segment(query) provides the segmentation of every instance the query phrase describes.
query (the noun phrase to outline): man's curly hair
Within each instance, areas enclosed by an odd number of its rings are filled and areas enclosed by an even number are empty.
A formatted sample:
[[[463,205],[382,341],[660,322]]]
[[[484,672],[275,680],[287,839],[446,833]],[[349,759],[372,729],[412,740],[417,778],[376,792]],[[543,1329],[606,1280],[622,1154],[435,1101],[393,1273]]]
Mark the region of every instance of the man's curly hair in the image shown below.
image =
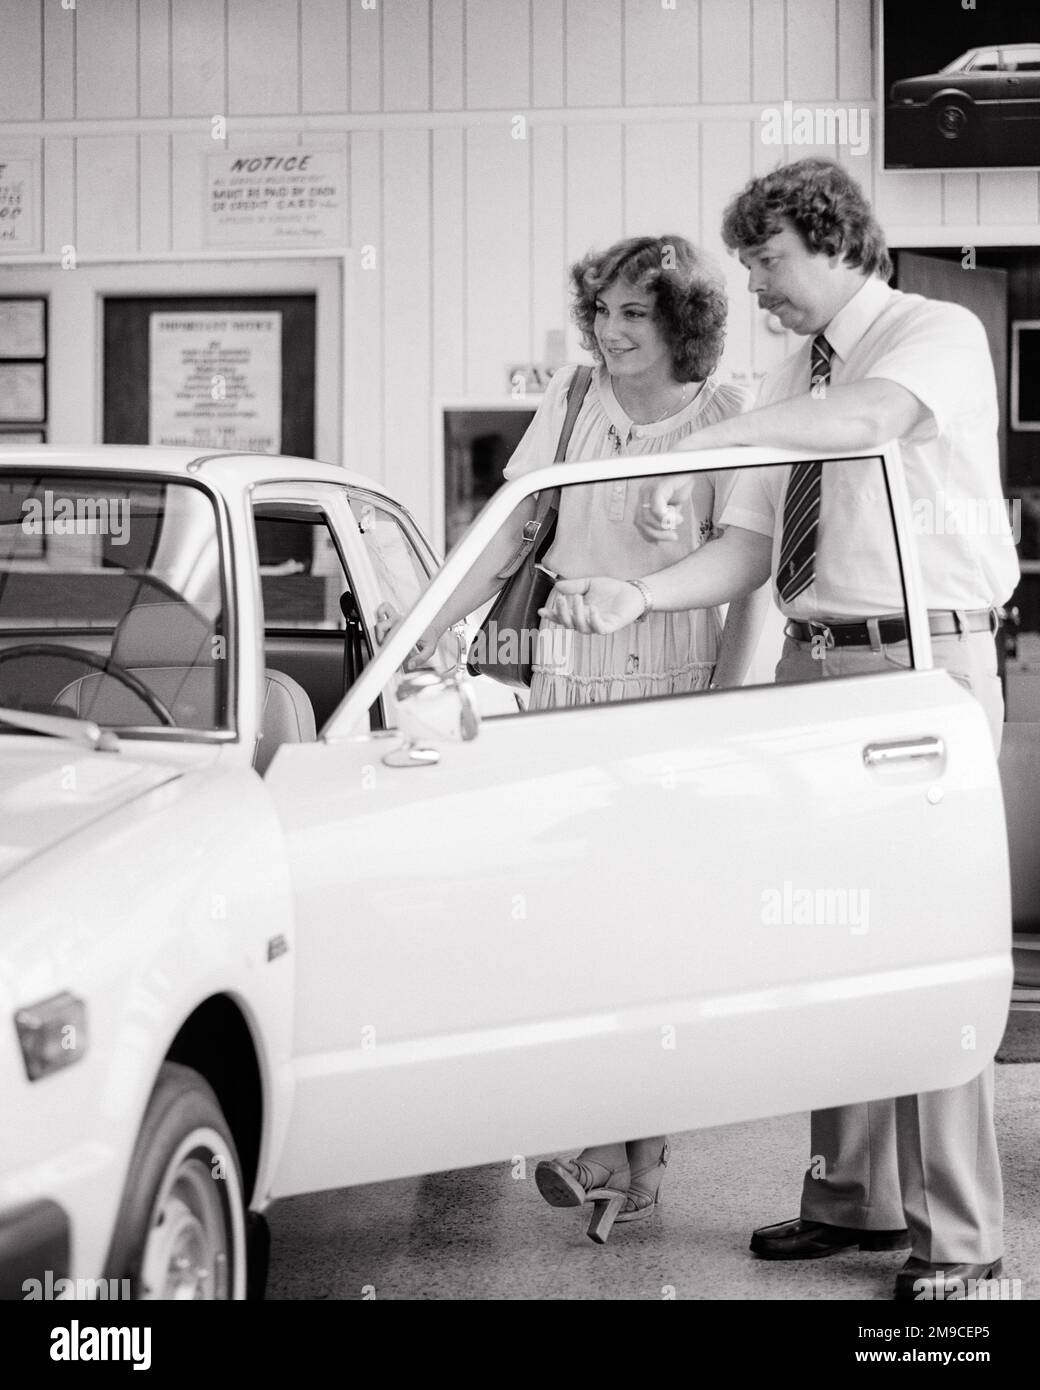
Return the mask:
[[[842,254],[845,263],[888,280],[893,270],[883,233],[860,186],[839,163],[821,158],[805,158],[751,180],[725,210],[722,227],[723,242],[733,251],[754,251],[769,238],[781,230],[785,219],[797,230],[809,252],[830,255]]]
[[[702,381],[715,369],[722,354],[728,303],[723,280],[716,266],[682,236],[634,237],[616,243],[602,253],[592,252],[573,265],[570,272],[573,295],[572,315],[581,332],[583,345],[601,364],[603,360],[594,332],[597,297],[619,279],[653,296],[654,320],[671,349],[674,374],[678,381]]]

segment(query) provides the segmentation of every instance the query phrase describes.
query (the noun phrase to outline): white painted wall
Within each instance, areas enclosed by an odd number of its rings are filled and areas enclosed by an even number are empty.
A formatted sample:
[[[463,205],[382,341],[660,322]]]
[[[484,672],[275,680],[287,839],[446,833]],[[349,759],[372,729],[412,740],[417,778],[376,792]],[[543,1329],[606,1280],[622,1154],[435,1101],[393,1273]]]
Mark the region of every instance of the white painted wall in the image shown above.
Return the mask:
[[[363,271],[355,254],[344,384],[348,461],[399,489],[424,522],[436,515],[431,401],[503,395],[508,364],[543,356],[546,332],[567,326],[566,263],[589,248],[635,232],[680,231],[721,253],[717,228],[724,203],[750,175],[811,150],[763,145],[760,108],[783,101],[875,107],[874,27],[870,0],[673,0],[563,0],[79,0],[71,11],[58,0],[0,0],[0,156],[41,158],[43,250],[50,256],[72,243],[81,256],[180,253],[201,250],[201,189],[212,115],[228,116],[229,149],[275,143],[345,149],[350,169],[350,244],[377,247],[376,268]],[[865,183],[894,242],[1040,241],[1040,203],[1036,173],[878,173],[873,151],[847,161]],[[754,379],[785,352],[785,339],[765,332],[734,261],[725,257],[734,306],[724,371]],[[512,138],[517,114],[527,118],[526,139]]]

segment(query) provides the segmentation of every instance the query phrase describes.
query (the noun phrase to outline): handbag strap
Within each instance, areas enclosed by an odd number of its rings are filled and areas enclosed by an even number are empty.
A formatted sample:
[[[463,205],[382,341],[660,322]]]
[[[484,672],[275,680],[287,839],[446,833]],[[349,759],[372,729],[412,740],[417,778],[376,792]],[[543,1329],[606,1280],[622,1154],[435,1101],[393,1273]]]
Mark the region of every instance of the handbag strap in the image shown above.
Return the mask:
[[[535,515],[532,521],[525,524],[523,538],[517,553],[499,574],[499,578],[508,579],[520,568],[534,545],[550,513],[558,510],[561,489],[557,487],[539,493]],[[567,391],[567,408],[553,463],[564,461],[577,418],[591,383],[594,368],[586,365],[577,366]]]

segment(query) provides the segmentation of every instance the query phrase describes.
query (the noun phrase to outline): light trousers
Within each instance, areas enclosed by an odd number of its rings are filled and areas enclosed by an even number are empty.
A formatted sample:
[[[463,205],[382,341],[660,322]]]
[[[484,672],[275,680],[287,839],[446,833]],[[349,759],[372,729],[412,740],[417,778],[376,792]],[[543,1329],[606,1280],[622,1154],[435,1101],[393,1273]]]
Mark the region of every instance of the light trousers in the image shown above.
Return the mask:
[[[877,1230],[909,1229],[912,1254],[930,1264],[989,1263],[1003,1254],[1003,1190],[994,1126],[994,1066],[992,1060],[974,1080],[950,1089],[813,1112],[811,1119],[811,1162],[803,1183],[801,1218],[839,1226]],[[933,659],[979,699],[989,719],[995,748],[999,752],[1003,723],[1003,704],[993,635],[983,632],[932,638]],[[910,666],[907,643],[888,644],[878,653],[867,647],[832,648],[816,660],[810,644],[787,638],[776,672],[776,681],[802,681]]]

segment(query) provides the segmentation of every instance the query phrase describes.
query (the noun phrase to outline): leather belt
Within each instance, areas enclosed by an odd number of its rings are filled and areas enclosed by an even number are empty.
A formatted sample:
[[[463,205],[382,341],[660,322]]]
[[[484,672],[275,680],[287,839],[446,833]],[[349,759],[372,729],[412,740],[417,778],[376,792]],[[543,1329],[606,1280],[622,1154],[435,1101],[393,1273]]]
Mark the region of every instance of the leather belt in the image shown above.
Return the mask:
[[[858,645],[892,644],[907,640],[907,624],[902,616],[889,616],[852,622],[831,622],[823,620],[804,621],[788,619],[784,631],[787,636],[799,641],[810,642],[822,636],[827,647]],[[996,608],[957,612],[951,611],[929,611],[929,629],[933,636],[959,635],[963,632],[988,631],[995,634],[999,627],[1001,616]]]

